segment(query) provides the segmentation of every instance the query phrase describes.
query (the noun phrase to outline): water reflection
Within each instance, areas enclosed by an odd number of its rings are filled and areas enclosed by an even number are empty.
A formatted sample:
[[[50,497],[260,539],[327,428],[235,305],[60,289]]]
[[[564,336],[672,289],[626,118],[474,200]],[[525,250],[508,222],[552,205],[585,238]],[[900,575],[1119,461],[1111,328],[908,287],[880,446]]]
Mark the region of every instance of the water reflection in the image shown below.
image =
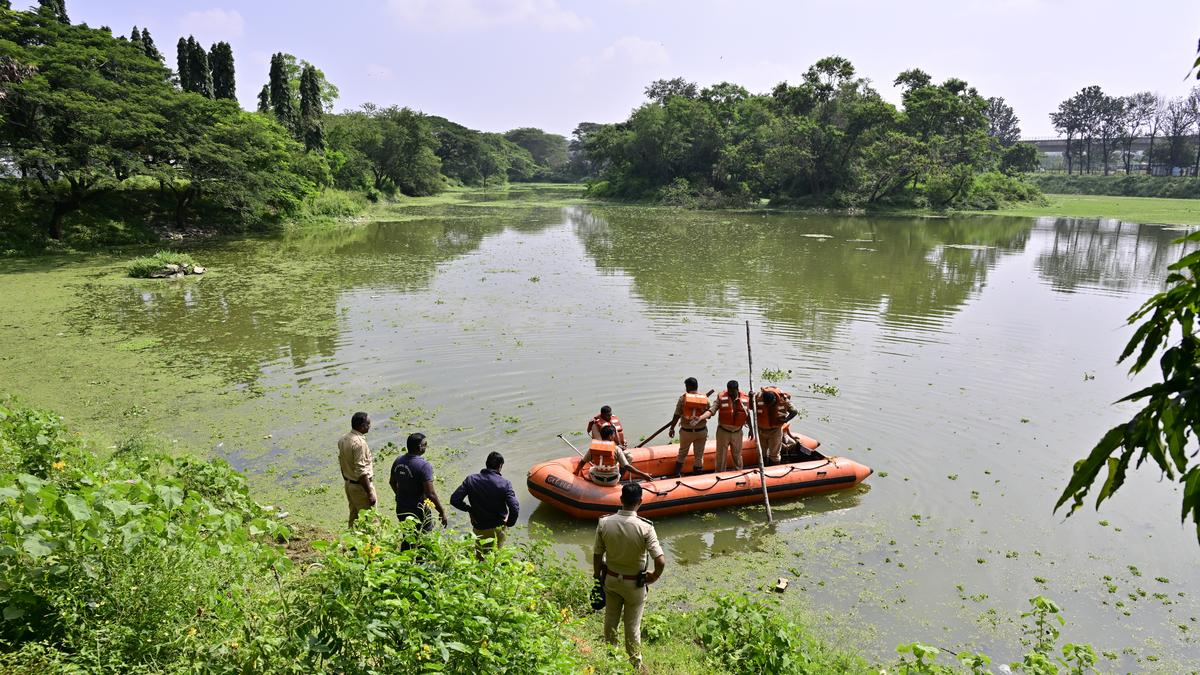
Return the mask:
[[[1036,261],[1038,272],[1058,291],[1073,292],[1082,286],[1124,291],[1135,289],[1157,290],[1164,283],[1168,266],[1180,257],[1185,250],[1195,250],[1196,244],[1181,245],[1173,243],[1186,234],[1178,229],[1109,220],[1066,218],[1041,218],[1036,228],[1046,237]]]

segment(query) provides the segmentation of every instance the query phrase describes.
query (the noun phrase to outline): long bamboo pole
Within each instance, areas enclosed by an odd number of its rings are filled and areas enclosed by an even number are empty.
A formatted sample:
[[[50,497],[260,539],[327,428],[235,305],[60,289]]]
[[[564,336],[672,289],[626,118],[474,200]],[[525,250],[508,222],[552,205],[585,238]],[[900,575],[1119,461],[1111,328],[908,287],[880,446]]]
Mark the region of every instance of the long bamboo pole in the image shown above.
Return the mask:
[[[746,338],[749,372],[749,394],[752,406],[750,418],[750,426],[758,454],[760,479],[767,516],[767,522],[772,524],[773,518],[765,477],[765,464],[760,434],[757,425],[756,403],[757,399],[753,385],[753,366],[750,335],[750,327],[748,319],[745,323],[746,327]]]

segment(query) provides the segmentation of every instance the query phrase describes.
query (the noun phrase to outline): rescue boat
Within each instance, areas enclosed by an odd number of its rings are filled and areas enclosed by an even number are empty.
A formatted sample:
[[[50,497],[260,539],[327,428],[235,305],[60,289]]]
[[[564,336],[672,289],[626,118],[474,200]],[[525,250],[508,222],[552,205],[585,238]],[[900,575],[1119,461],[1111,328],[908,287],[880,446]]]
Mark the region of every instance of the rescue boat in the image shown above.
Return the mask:
[[[715,440],[709,440],[705,447],[703,473],[690,473],[694,458],[689,455],[685,463],[685,474],[679,478],[671,476],[640,482],[644,492],[639,514],[650,518],[759,502],[763,499],[757,448],[753,439],[746,438],[743,443],[743,468],[715,472]],[[605,486],[593,482],[587,476],[587,469],[577,475],[579,456],[569,456],[540,463],[531,468],[527,477],[527,486],[533,496],[575,518],[595,519],[620,510],[621,483]],[[846,458],[826,456],[814,453],[812,458],[784,455],[784,462],[765,468],[767,491],[772,500],[824,493],[856,486],[874,472],[871,468]],[[678,445],[659,445],[629,450],[631,463],[639,469],[655,477],[673,473],[678,452]],[[817,443],[801,436],[809,447],[815,447]]]

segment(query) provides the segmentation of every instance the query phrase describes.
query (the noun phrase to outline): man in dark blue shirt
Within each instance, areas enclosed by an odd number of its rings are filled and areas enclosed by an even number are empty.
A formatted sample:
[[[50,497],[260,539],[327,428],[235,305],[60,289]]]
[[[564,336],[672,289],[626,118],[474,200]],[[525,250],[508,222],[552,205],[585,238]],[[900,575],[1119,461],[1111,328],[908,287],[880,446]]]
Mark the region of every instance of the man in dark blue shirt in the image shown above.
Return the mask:
[[[468,476],[452,495],[450,501],[455,508],[469,513],[474,533],[480,546],[480,551],[490,546],[501,547],[505,538],[505,528],[516,525],[519,512],[519,504],[510,481],[501,475],[504,459],[500,453],[493,451],[487,456],[484,469],[479,473]]]
[[[433,467],[423,456],[428,446],[424,434],[414,432],[406,439],[407,452],[396,459],[391,468],[389,483],[396,495],[396,511],[398,519],[402,521],[409,518],[416,519],[424,531],[432,531],[433,521],[425,502],[431,502],[437,510],[444,528],[448,523],[448,518],[435,490],[433,482]]]

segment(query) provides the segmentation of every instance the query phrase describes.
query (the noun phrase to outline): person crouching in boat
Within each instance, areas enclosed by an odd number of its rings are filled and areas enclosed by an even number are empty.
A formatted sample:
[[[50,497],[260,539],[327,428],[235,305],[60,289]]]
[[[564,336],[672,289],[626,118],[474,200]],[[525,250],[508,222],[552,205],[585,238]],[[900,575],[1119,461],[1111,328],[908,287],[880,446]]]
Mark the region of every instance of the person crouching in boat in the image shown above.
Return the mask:
[[[782,444],[781,453],[784,458],[817,459],[824,457],[815,450],[819,443],[814,439],[807,439],[809,443],[814,445],[806,446],[801,438],[792,433],[789,423],[785,423],[782,428]]]
[[[750,404],[748,395],[739,391],[739,383],[735,380],[730,380],[725,391],[720,392],[707,411],[700,415],[693,424],[693,426],[703,423],[714,415],[718,416],[718,426],[716,434],[716,446],[715,469],[718,473],[725,470],[728,458],[735,469],[742,470],[743,427],[748,423]]]
[[[616,436],[613,440],[619,445],[623,447],[626,445],[623,428],[619,418],[612,414],[611,406],[605,405],[600,409],[600,413],[591,419],[586,428],[586,432],[590,435],[592,439],[599,440],[601,439],[600,431],[606,426],[612,426],[615,430]]]
[[[782,436],[782,427],[799,413],[790,401],[791,396],[777,387],[769,386],[762,389],[758,398],[757,413],[759,440],[762,445],[768,465],[778,464],[781,460]]]
[[[583,455],[574,473],[579,474],[589,461],[594,465],[589,469],[589,479],[600,485],[615,485],[627,471],[645,480],[653,480],[652,476],[636,468],[630,461],[627,451],[615,442],[616,428],[610,424],[600,428],[600,438],[591,442],[588,452]]]

